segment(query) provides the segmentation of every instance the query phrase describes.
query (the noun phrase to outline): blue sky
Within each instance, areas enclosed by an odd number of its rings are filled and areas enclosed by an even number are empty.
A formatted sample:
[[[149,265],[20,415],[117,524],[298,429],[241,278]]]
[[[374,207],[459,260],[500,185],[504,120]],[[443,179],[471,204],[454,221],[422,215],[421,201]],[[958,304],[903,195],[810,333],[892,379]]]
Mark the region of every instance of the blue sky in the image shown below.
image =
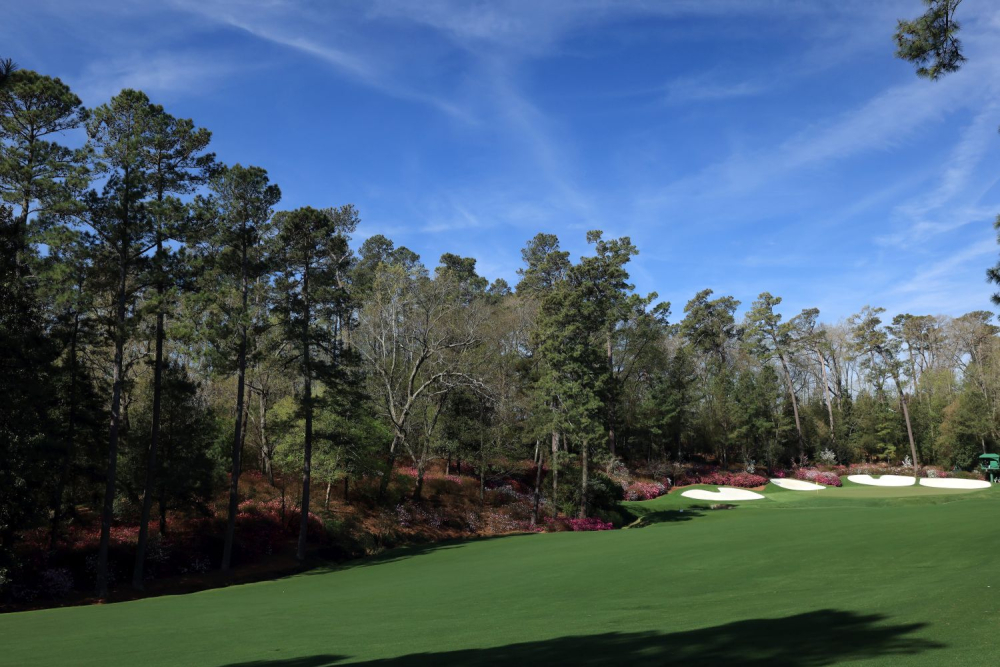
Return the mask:
[[[921,13],[919,1],[645,0],[409,1],[184,0],[88,2],[38,0],[10,5],[0,29],[0,55],[68,82],[89,107],[103,102],[123,87],[139,87],[169,110],[214,131],[213,148],[221,161],[264,166],[284,191],[283,208],[355,203],[363,218],[357,240],[378,232],[419,252],[429,266],[445,251],[476,257],[481,274],[515,282],[523,243],[538,231],[556,233],[574,256],[587,252],[586,229],[631,236],[641,251],[630,268],[638,289],[671,301],[676,319],[692,294],[707,287],[749,303],[763,290],[783,296],[785,313],[816,305],[825,321],[837,321],[869,303],[897,312],[955,315],[990,306],[984,271],[998,256],[992,221],[1000,210],[1000,11],[994,0],[965,0],[960,9],[968,62],[961,72],[932,83],[892,56],[895,19]]]

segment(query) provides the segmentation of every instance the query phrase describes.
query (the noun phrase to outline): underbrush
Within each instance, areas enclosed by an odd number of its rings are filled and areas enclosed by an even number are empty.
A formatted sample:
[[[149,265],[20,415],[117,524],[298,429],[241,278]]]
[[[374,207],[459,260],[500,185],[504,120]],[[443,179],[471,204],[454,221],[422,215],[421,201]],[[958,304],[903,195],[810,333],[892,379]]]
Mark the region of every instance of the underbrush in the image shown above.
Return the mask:
[[[49,531],[43,527],[24,533],[18,551],[19,563],[5,596],[11,601],[21,603],[59,599],[74,593],[89,593],[95,581],[100,540],[100,527],[96,521],[70,525],[59,538],[55,549],[49,550]],[[184,575],[199,575],[220,568],[226,522],[225,513],[201,517],[168,517],[165,532],[161,534],[158,520],[149,523],[144,579],[148,581]],[[232,564],[237,567],[253,563],[282,551],[298,534],[301,517],[299,508],[283,506],[280,500],[261,501],[250,499],[240,503],[236,523]],[[111,586],[126,584],[131,581],[139,525],[118,525],[111,528],[108,558],[109,582]],[[313,544],[325,546],[332,544],[332,537],[318,516],[310,512],[308,519],[308,537]]]

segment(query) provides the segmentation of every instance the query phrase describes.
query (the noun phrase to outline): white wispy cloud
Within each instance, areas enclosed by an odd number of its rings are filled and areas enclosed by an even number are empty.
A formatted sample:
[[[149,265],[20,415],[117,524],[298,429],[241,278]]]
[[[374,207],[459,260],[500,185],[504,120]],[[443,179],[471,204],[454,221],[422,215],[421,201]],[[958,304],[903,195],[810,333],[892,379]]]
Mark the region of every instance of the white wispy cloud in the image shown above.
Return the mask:
[[[217,54],[213,57],[207,57],[203,54],[158,52],[132,55],[127,57],[109,58],[89,63],[74,83],[74,89],[86,105],[91,106],[105,102],[124,88],[132,88],[142,90],[153,96],[196,95],[210,87],[216,86],[234,75],[248,71],[245,63],[239,63]]]
[[[350,79],[395,98],[426,104],[464,122],[471,123],[475,121],[471,113],[459,104],[439,94],[408,85],[400,80],[400,76],[382,64],[374,54],[374,47],[385,46],[381,44],[369,45],[367,49],[347,46],[347,36],[358,19],[356,15],[341,16],[334,12],[315,10],[287,0],[272,0],[263,3],[244,0],[228,0],[220,2],[200,2],[189,0],[172,0],[172,7],[195,14],[218,24],[242,31],[256,38],[293,50],[329,65]],[[325,36],[320,39],[311,33]]]
[[[768,86],[764,82],[747,80],[730,82],[719,79],[716,75],[707,75],[679,78],[670,82],[665,86],[664,101],[669,104],[683,104],[692,102],[717,101],[756,96],[767,90]]]
[[[998,247],[995,238],[982,238],[943,257],[928,263],[919,264],[902,276],[900,281],[886,286],[886,308],[891,313],[913,312],[952,315],[958,315],[971,310],[980,310],[987,307],[992,289],[985,281],[985,269],[997,257]]]

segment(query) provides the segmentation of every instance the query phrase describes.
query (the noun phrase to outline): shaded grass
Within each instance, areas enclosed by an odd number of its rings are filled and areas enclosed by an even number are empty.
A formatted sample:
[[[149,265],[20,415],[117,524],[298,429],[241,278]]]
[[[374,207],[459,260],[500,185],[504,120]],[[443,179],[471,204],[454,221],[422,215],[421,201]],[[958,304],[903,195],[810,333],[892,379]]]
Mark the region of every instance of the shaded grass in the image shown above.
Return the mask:
[[[363,561],[365,565],[186,595],[101,606],[46,610],[0,616],[0,664],[211,665],[310,667],[356,663],[377,665],[496,664],[730,664],[796,666],[837,664],[992,665],[996,627],[1000,619],[1000,582],[994,565],[1000,549],[1000,491],[942,494],[927,488],[914,495],[893,495],[901,489],[874,489],[879,495],[867,495],[847,487],[814,494],[767,488],[765,500],[743,503],[728,511],[710,510],[704,501],[689,501],[677,493],[628,507],[636,516],[665,518],[645,528],[619,531],[527,535],[398,550],[380,561]]]

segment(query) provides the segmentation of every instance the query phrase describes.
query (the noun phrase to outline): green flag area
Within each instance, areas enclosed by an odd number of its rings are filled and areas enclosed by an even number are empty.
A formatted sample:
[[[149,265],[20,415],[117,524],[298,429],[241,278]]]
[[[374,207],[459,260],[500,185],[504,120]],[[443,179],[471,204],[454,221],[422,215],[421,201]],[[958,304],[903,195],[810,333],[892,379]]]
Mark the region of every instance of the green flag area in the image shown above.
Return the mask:
[[[631,528],[611,531],[520,535],[398,550],[377,558],[267,582],[124,603],[11,614],[0,617],[0,663],[7,665],[233,665],[265,667],[314,667],[345,664],[402,665],[764,665],[782,667],[828,665],[995,665],[1000,612],[1000,577],[996,576],[1000,541],[1000,489],[965,492],[941,489],[864,487],[848,484],[815,492],[788,491],[769,485],[761,501],[713,505],[684,498],[676,491],[653,501],[628,504],[637,520]]]

